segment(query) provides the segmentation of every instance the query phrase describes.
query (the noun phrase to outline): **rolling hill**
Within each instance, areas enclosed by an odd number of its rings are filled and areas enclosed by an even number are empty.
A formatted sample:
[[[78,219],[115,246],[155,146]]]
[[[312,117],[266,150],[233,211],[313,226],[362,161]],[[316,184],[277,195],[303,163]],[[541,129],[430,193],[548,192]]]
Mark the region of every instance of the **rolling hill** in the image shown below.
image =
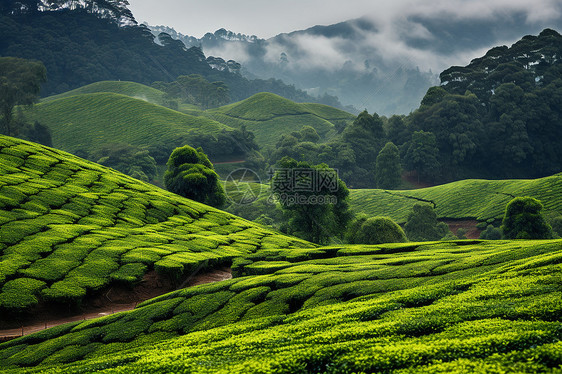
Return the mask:
[[[120,81],[101,81],[77,88],[60,94],[47,97],[40,101],[45,102],[83,94],[100,93],[102,92],[119,94],[147,101],[151,103],[160,105],[162,101],[163,92],[154,88],[139,83]]]
[[[356,213],[363,213],[369,216],[385,215],[389,216],[399,223],[404,223],[413,205],[421,200],[435,202],[435,209],[439,219],[450,219],[454,220],[467,219],[490,222],[502,219],[507,203],[516,196],[531,196],[542,201],[544,208],[543,213],[555,213],[562,214],[562,174],[557,174],[552,176],[538,179],[524,180],[464,180],[422,189],[399,191],[390,191],[373,189],[351,190],[350,194],[351,206]]]
[[[95,93],[87,93],[46,101],[36,105],[29,115],[32,119],[37,120],[51,129],[54,147],[74,153],[80,150],[92,152],[108,143],[123,143],[139,146],[148,146],[158,143],[170,145],[183,141],[185,145],[197,135],[215,135],[222,131],[232,131],[230,127],[204,117],[197,117],[181,113],[146,101],[115,93],[99,92]]]
[[[235,260],[233,269],[237,277],[231,280],[180,290],[146,301],[134,310],[94,320],[74,322],[0,344],[0,361],[3,373],[67,373],[90,372],[119,373],[134,372],[263,373],[440,372],[556,372],[562,363],[561,280],[562,240],[548,241],[411,243],[375,246],[351,246],[302,249],[279,249],[263,250]]]
[[[158,274],[177,281],[200,269],[211,268],[230,262],[234,257],[268,248],[313,246],[313,244],[285,236],[229,214],[178,196],[120,173],[61,151],[13,138],[0,136],[0,313],[30,311],[36,306],[46,302],[55,305],[76,305],[86,298],[116,283],[131,285],[138,283],[147,272],[155,270]]]
[[[356,119],[354,115],[332,107],[320,104],[304,103],[296,103],[271,93],[259,93],[245,100],[218,108],[206,111],[205,115],[228,126],[239,128],[243,125],[255,134],[257,143],[262,147],[273,147],[281,136],[299,130],[306,125],[314,127],[322,139],[328,139],[336,134],[336,123],[349,123]]]

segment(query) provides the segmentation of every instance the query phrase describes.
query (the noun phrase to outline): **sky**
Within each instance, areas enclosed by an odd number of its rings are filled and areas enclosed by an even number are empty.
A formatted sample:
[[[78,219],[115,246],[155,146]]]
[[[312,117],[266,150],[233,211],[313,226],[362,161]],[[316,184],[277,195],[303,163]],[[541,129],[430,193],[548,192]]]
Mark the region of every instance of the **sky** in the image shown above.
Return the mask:
[[[384,22],[391,23],[414,13],[420,14],[441,14],[452,19],[470,17],[483,18],[500,16],[506,10],[526,12],[529,23],[539,19],[559,18],[562,10],[561,0],[389,0],[246,0],[129,0],[131,10],[138,22],[147,22],[152,25],[163,25],[173,27],[177,31],[190,36],[200,37],[209,32],[222,28],[239,33],[256,36],[266,39],[282,33],[305,29],[315,25],[327,25],[365,16]]]

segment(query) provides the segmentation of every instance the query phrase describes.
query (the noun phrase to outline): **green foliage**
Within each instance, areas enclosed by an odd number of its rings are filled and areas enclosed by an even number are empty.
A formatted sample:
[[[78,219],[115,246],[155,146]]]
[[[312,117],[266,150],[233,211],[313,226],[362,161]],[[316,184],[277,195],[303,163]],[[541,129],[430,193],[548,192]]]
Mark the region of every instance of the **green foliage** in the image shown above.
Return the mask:
[[[552,238],[552,229],[543,216],[541,212],[543,206],[540,201],[534,198],[526,196],[516,198],[510,201],[506,208],[504,217],[502,223],[502,228],[505,238],[510,239],[547,239]]]
[[[498,240],[502,239],[502,232],[500,228],[495,227],[492,225],[488,225],[485,230],[482,231],[480,235],[480,239],[491,240]]]
[[[99,164],[113,168],[142,181],[148,182],[154,179],[157,173],[157,167],[155,159],[150,155],[148,151],[126,144],[107,144],[94,152],[90,156]]]
[[[362,217],[351,224],[346,235],[349,242],[353,244],[372,244],[395,243],[402,243],[407,241],[406,235],[403,229],[391,219],[387,217],[372,217],[370,218]]]
[[[401,183],[401,173],[400,154],[398,149],[392,142],[388,142],[379,153],[376,159],[375,178],[377,188],[384,189],[394,189]]]
[[[177,148],[172,152],[167,163],[167,169],[164,178],[166,188],[170,191],[180,195],[212,206],[219,207],[225,203],[226,199],[224,191],[218,176],[214,170],[213,166],[201,148],[195,149],[189,146]]]

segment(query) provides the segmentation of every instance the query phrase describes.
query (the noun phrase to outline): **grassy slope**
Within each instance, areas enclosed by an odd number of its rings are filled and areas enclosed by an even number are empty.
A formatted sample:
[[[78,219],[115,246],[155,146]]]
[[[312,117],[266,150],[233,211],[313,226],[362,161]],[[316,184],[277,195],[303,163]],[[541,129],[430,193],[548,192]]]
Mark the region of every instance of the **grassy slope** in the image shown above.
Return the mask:
[[[219,372],[226,373],[365,372],[547,372],[562,365],[562,241],[525,241],[413,243],[376,246],[354,246],[264,251],[236,260],[234,270],[239,277],[228,281],[176,291],[145,302],[134,310],[90,321],[70,323],[0,345],[0,366],[8,372],[105,372],[110,373],[151,372]],[[24,369],[18,366],[38,366]]]
[[[257,143],[263,147],[274,146],[280,137],[291,132],[300,130],[303,126],[308,125],[314,127],[322,138],[329,138],[335,134],[334,122],[339,121],[351,122],[356,117],[348,113],[322,104],[299,104],[270,93],[261,93],[239,102],[206,111],[205,115],[227,125],[238,128],[244,125],[255,134]]]
[[[403,196],[413,197],[436,202],[436,212],[440,219],[475,219],[481,221],[502,219],[507,203],[515,196],[531,196],[541,200],[545,207],[544,212],[557,212],[562,213],[562,173],[549,177],[532,180],[465,180],[437,186],[415,190],[400,191],[368,190],[350,190],[351,206],[356,213],[364,213],[369,216],[386,215],[401,223],[405,222],[412,207],[417,201]]]
[[[160,104],[162,101],[163,92],[148,86],[139,83],[120,81],[100,81],[57,95],[50,96],[41,100],[42,102],[46,102],[82,94],[99,93],[103,92],[120,94],[150,102],[156,104]]]
[[[114,93],[93,93],[63,98],[42,103],[35,106],[32,117],[52,129],[53,145],[57,148],[72,152],[81,149],[93,150],[97,146],[109,143],[125,143],[142,146],[150,145],[156,141],[169,142],[183,136],[188,138],[196,133],[215,134],[223,130],[232,130],[227,126],[206,118],[187,115],[167,108],[149,103],[145,101]]]
[[[201,267],[208,267],[229,261],[234,257],[272,247],[313,246],[309,243],[281,235],[229,214],[178,196],[109,169],[60,151],[17,139],[0,136],[0,309],[27,309],[42,299],[58,302],[75,302],[85,296],[87,292],[105,287],[112,281],[133,283],[141,279],[146,271],[153,268],[172,277],[179,277]]]

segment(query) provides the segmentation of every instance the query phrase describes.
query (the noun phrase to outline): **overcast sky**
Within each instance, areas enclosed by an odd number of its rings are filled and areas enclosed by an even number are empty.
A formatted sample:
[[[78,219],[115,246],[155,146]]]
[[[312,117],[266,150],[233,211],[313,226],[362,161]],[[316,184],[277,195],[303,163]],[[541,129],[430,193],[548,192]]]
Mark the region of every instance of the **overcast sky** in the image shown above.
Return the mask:
[[[469,17],[483,18],[500,16],[507,9],[525,12],[530,22],[540,19],[558,18],[562,11],[561,0],[382,0],[157,0],[129,0],[131,9],[138,22],[145,21],[152,25],[163,25],[172,27],[183,34],[200,37],[207,32],[213,32],[220,28],[225,28],[234,32],[266,38],[282,33],[305,29],[315,25],[327,25],[365,16],[389,22],[413,13],[441,13],[445,16],[462,18]]]

